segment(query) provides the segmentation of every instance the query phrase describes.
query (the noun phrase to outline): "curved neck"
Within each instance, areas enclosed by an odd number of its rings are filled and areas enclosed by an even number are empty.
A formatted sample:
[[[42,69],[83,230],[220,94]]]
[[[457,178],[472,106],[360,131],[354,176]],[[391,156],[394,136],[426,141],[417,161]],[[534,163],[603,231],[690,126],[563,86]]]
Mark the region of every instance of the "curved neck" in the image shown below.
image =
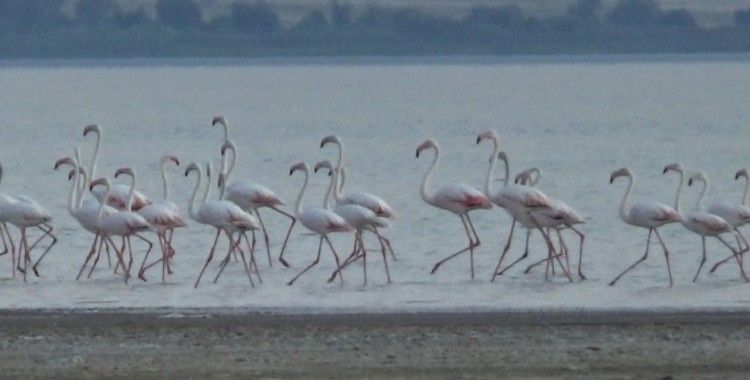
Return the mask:
[[[334,199],[337,204],[341,202],[342,197],[341,195],[343,190],[345,179],[345,175],[344,170],[345,169],[341,168],[334,171],[334,179],[337,184],[333,188],[333,195]]]
[[[337,190],[333,190],[336,184],[336,180],[337,176],[333,173],[331,173],[329,185],[327,189],[324,197],[322,206],[326,209],[330,209],[330,200],[331,192],[333,191],[335,195],[335,193],[339,192]]]
[[[484,191],[487,196],[490,196],[491,192],[491,183],[494,179],[493,177],[494,169],[496,164],[498,152],[498,143],[496,139],[492,139],[493,147],[492,154],[490,158],[490,161],[486,176],[484,187]]]
[[[128,212],[132,212],[132,207],[134,196],[135,189],[136,185],[136,177],[134,173],[132,176],[131,174],[131,183],[129,191],[126,209]],[[109,198],[104,198],[107,199]]]
[[[197,179],[191,198],[188,210],[188,213],[191,218],[196,219],[197,217],[197,213],[194,206],[197,196],[200,187],[202,182],[202,171],[199,169],[194,171],[197,172]]]
[[[231,151],[231,160],[228,158],[226,153],[223,155],[220,173],[223,173],[223,179],[220,188],[220,194],[219,199],[223,200],[225,195],[225,191],[230,175],[235,167],[236,159],[236,152],[233,148],[229,148],[224,152]]]
[[[167,178],[165,170],[165,166],[166,162],[162,161],[160,164],[161,178],[162,176],[163,186],[163,197],[164,201],[168,201],[169,197],[168,178]]]
[[[203,198],[202,203],[203,204],[205,204],[208,200],[210,196],[211,190],[211,178],[210,174],[211,170],[211,166],[210,163],[207,167],[206,180],[206,187]]]
[[[295,210],[296,214],[300,214],[301,212],[301,204],[303,197],[305,191],[308,184],[309,176],[309,174],[307,170],[303,170],[304,174],[305,175],[303,184],[298,194],[295,206]]]
[[[224,135],[224,140],[225,142],[229,140],[228,137],[228,127],[226,122],[222,123],[219,124],[223,127]]]
[[[344,153],[343,146],[340,142],[337,142],[336,145],[338,150],[338,154],[337,163],[335,168],[336,170],[340,170],[343,166]]]
[[[703,203],[706,192],[707,193],[709,185],[708,180],[704,181],[703,182],[703,186],[696,203],[695,210],[699,211],[703,209]]]
[[[76,208],[80,210],[83,204],[83,202],[87,189],[89,181],[87,174],[84,168],[80,167],[79,169],[80,179],[78,187],[77,204]]]
[[[745,186],[743,195],[742,200],[742,204],[743,206],[747,206],[748,204],[748,198],[750,187],[750,179],[749,177],[745,177]]]
[[[627,202],[628,200],[634,185],[634,178],[631,176],[627,176],[628,180],[628,185],[625,193],[622,199],[620,206],[619,212],[619,216],[623,221],[628,222],[629,220],[629,216],[627,210]]]
[[[435,145],[434,150],[435,154],[431,163],[427,171],[424,176],[420,185],[420,194],[423,200],[428,203],[431,203],[431,198],[427,191],[428,187],[429,187],[432,174],[436,165],[439,160],[439,150]]]
[[[96,173],[96,169],[100,147],[102,137],[101,135],[101,131],[97,131],[99,132],[96,132],[96,142],[94,151],[90,165],[88,173],[89,174],[89,178],[94,178]]]
[[[676,194],[674,202],[674,206],[675,210],[679,213],[681,212],[680,207],[681,196],[684,184],[684,174],[683,172],[679,172],[679,182],[677,187]]]
[[[76,160],[74,167],[75,172],[71,187],[69,194],[68,203],[68,210],[70,214],[74,214],[76,212],[77,196],[80,191],[79,181],[80,181],[78,162]]]

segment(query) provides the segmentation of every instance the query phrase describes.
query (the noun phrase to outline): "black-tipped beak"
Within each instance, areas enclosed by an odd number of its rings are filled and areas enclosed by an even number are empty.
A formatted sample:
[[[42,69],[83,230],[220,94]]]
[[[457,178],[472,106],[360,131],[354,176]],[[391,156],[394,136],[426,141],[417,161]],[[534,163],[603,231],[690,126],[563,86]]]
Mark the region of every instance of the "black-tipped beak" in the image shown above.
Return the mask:
[[[328,176],[331,177],[333,173],[332,171],[329,171]]]
[[[289,170],[289,175],[291,176],[293,174],[294,170],[292,169]]]
[[[314,173],[317,173],[320,167],[315,167],[314,169]]]
[[[693,179],[691,177],[688,181],[688,186],[692,186],[693,183]]]
[[[669,170],[666,166],[663,170],[663,173],[661,174],[666,174]]]
[[[480,143],[482,139],[481,136],[477,136],[476,140],[476,144],[479,144]]]
[[[613,176],[611,176],[609,181],[611,185],[614,181],[615,177]]]
[[[420,154],[420,152],[418,149],[416,152],[416,158],[418,158]]]
[[[322,148],[326,145],[326,141],[324,139],[322,142],[321,140],[320,147],[321,148]]]

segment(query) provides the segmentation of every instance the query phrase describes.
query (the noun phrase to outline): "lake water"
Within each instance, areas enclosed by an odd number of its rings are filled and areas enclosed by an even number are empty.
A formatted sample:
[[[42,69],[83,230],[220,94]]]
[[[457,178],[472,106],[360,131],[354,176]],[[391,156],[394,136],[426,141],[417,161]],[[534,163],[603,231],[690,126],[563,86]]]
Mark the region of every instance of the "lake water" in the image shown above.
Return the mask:
[[[663,254],[656,244],[648,261],[613,288],[605,284],[643,253],[646,231],[622,224],[616,213],[626,183],[608,184],[610,171],[626,165],[637,174],[635,196],[671,203],[677,179],[660,174],[665,163],[681,161],[689,171],[705,170],[713,181],[707,199],[739,202],[743,187],[732,178],[737,169],[750,165],[750,58],[732,59],[703,58],[556,60],[421,62],[379,60],[371,64],[316,61],[299,64],[293,62],[106,65],[94,63],[55,66],[30,64],[0,66],[0,158],[5,169],[1,191],[27,194],[51,209],[60,241],[41,270],[44,277],[25,283],[10,278],[10,259],[0,258],[0,307],[152,307],[157,306],[283,308],[287,310],[359,310],[581,308],[665,308],[678,307],[747,308],[750,302],[750,284],[741,283],[734,265],[690,283],[700,257],[700,238],[677,225],[665,227],[662,233],[672,253],[675,288],[667,289]],[[346,145],[349,190],[362,189],[385,197],[400,215],[388,233],[399,261],[390,263],[394,283],[386,287],[380,256],[373,250],[368,264],[370,285],[362,288],[360,266],[345,271],[345,285],[324,283],[334,264],[329,254],[291,289],[283,284],[314,258],[318,239],[297,228],[286,255],[295,269],[268,268],[263,249],[258,252],[265,283],[251,290],[239,265],[231,265],[217,286],[210,282],[216,266],[211,266],[200,289],[192,290],[192,283],[207,253],[214,231],[195,223],[175,234],[176,273],[166,286],[159,283],[156,269],[147,285],[135,279],[127,286],[101,266],[90,280],[73,281],[92,239],[64,209],[69,185],[65,174],[52,171],[53,162],[80,144],[87,158],[94,143],[81,138],[82,126],[97,122],[105,132],[98,174],[111,176],[117,167],[130,165],[139,173],[139,187],[154,200],[162,194],[157,162],[164,152],[178,155],[182,163],[218,161],[222,131],[209,125],[213,114],[226,114],[240,157],[233,179],[252,179],[270,187],[292,204],[303,178],[287,175],[290,163],[335,158],[334,149],[319,150],[320,137],[335,132]],[[433,181],[435,185],[459,181],[481,186],[491,146],[474,144],[477,132],[496,129],[510,158],[513,173],[533,165],[543,172],[538,188],[569,203],[587,218],[584,269],[590,280],[569,284],[562,277],[546,282],[542,270],[523,276],[521,266],[490,284],[489,279],[511,222],[502,209],[475,212],[473,217],[483,244],[476,253],[477,281],[469,281],[468,256],[449,262],[435,276],[427,273],[435,261],[466,245],[459,218],[424,204],[417,189],[431,158],[414,159],[415,147],[429,136],[441,143],[442,156]],[[173,198],[186,209],[195,178],[185,179],[181,170],[170,170]],[[274,256],[278,252],[287,220],[265,212],[265,219],[271,225]],[[304,202],[319,204],[327,179],[316,174]],[[728,254],[716,241],[709,241],[709,265]],[[333,241],[342,255],[351,247],[351,237],[339,234]],[[523,253],[523,234],[516,234],[511,259]],[[541,258],[545,251],[537,235],[532,246],[532,258]],[[689,188],[683,207],[692,207],[698,190]],[[571,235],[568,245],[578,247]]]

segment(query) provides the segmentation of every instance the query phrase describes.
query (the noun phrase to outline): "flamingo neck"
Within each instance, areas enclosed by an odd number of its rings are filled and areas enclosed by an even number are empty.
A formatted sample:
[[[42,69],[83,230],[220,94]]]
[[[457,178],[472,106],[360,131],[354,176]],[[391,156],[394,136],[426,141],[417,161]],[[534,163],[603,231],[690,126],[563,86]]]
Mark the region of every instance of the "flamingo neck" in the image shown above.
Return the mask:
[[[229,148],[228,151],[231,151],[231,160],[228,159],[226,153],[223,157],[222,161],[222,165],[220,173],[223,173],[223,180],[220,187],[220,194],[219,199],[223,200],[225,196],[225,192],[227,184],[229,180],[230,175],[235,167],[236,159],[236,152],[233,148]]]
[[[493,148],[492,153],[485,180],[484,191],[487,196],[491,196],[491,183],[493,180],[493,174],[497,159],[498,149],[499,149],[497,140],[492,138]]]
[[[76,210],[80,210],[82,207],[84,198],[88,184],[89,180],[86,172],[84,168],[80,167],[79,169],[80,179],[78,187]]]
[[[132,212],[132,205],[133,203],[136,184],[136,177],[134,173],[131,177],[131,183],[129,191],[127,203],[126,208],[127,212]],[[107,199],[109,198],[104,198]]]
[[[674,204],[674,209],[679,213],[681,213],[680,207],[681,195],[683,190],[684,184],[684,173],[680,171],[679,174],[679,182],[677,187],[675,199]]]
[[[200,187],[202,182],[202,171],[199,169],[194,171],[198,172],[197,173],[197,180],[191,198],[188,210],[188,214],[192,219],[197,220],[198,216],[194,206],[197,196]]]
[[[305,175],[303,184],[298,194],[295,206],[295,211],[298,216],[302,211],[301,206],[302,201],[305,190],[308,185],[309,175],[308,170],[303,170]]]
[[[110,198],[109,197],[111,194],[111,187],[109,183],[105,183],[106,189],[105,196],[100,203],[99,209],[97,215],[97,220],[101,223],[104,212],[104,211],[106,204],[106,200]]]
[[[102,137],[102,132],[97,130],[96,135],[96,141],[94,151],[90,165],[88,173],[90,178],[94,178],[96,173],[96,169],[100,148]]]
[[[703,181],[703,186],[699,195],[698,199],[696,203],[695,210],[699,211],[703,209],[703,203],[705,195],[707,192],[709,187],[709,183],[707,179],[706,181]]]
[[[345,173],[344,168],[340,168],[334,172],[334,176],[337,183],[338,184],[334,186],[333,191],[334,200],[335,200],[337,204],[342,202],[342,194],[345,181]]]
[[[750,178],[746,177],[745,178],[745,186],[743,195],[742,200],[742,204],[743,206],[747,206],[748,204],[748,197],[750,189]]]
[[[165,167],[166,161],[161,161],[160,166],[161,176],[163,184],[163,200],[166,201],[169,199],[168,179],[166,175]]]
[[[629,215],[627,211],[627,206],[628,200],[633,188],[634,184],[634,178],[631,176],[627,176],[628,180],[628,185],[625,193],[622,199],[619,210],[619,216],[624,222],[629,223],[630,219]]]
[[[219,123],[222,125],[224,133],[224,142],[229,141],[228,136],[228,127],[226,123],[226,122],[224,123]]]
[[[210,162],[207,166],[206,183],[207,181],[206,188],[206,189],[204,193],[202,204],[205,204],[208,200],[210,196],[211,190],[211,174],[210,176],[211,170],[211,166]]]
[[[428,187],[430,186],[430,182],[434,169],[436,165],[439,160],[439,150],[435,145],[434,149],[435,153],[432,161],[427,171],[424,176],[420,185],[420,194],[423,200],[428,203],[432,203],[431,196],[427,192]]]
[[[341,169],[342,169],[343,165],[344,155],[344,150],[343,146],[341,142],[337,142],[335,143],[336,145],[338,150],[338,154],[337,163],[335,168],[337,171]]]
[[[322,207],[326,209],[330,209],[330,199],[331,193],[333,190],[334,194],[338,191],[334,190],[336,184],[336,180],[337,176],[336,175],[332,173],[329,184],[324,197]]]
[[[74,215],[76,211],[77,196],[79,192],[80,188],[79,183],[80,178],[79,171],[78,163],[79,162],[75,161],[74,169],[75,171],[72,185],[69,193],[68,204],[68,210],[71,215]]]

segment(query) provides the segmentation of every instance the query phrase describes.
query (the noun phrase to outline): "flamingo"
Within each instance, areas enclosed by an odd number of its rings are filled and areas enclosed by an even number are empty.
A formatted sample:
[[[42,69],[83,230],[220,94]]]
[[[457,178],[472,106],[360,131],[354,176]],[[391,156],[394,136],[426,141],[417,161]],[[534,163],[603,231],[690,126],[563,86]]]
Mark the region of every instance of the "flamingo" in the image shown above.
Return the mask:
[[[709,206],[709,212],[717,215],[723,218],[733,227],[739,238],[737,242],[740,248],[744,242],[746,252],[750,245],[738,228],[750,222],[750,207],[748,207],[748,190],[750,190],[750,181],[747,169],[739,169],[735,175],[735,181],[745,177],[745,187],[742,199],[742,203],[739,205],[723,202],[714,203]],[[713,273],[720,266],[735,257],[731,255],[726,258],[716,263],[711,269],[709,273]]]
[[[80,167],[78,159],[79,155],[79,150],[75,147],[75,159],[67,157],[57,160],[55,164],[55,170],[64,165],[69,165],[74,167],[71,173],[73,180],[68,201],[68,211],[79,223],[84,229],[94,234],[95,236],[86,258],[79,271],[75,281],[79,280],[86,266],[95,253],[100,252],[105,243],[109,258],[109,246],[105,239],[101,238],[99,230],[99,215],[100,202],[90,197],[86,197],[87,189],[87,176],[84,168]],[[113,213],[118,211],[114,208],[105,205],[104,213]],[[93,264],[91,272],[93,272]]]
[[[262,218],[259,212],[259,208],[267,208],[289,218],[291,221],[279,255],[279,260],[284,266],[290,267],[283,257],[291,232],[296,222],[294,216],[279,208],[285,204],[272,190],[259,184],[248,181],[235,182],[227,185],[229,177],[235,165],[237,153],[235,143],[230,140],[226,140],[222,146],[221,150],[222,158],[222,166],[219,177],[219,184],[221,188],[221,196],[222,200],[226,191],[226,198],[239,206],[244,210],[256,216],[260,224],[263,233],[270,267],[272,264],[269,241],[269,236],[263,223]],[[226,156],[227,151],[231,151],[231,162]],[[222,125],[226,125],[225,120]]]
[[[195,203],[198,192],[202,184],[202,173],[197,163],[193,162],[186,169],[185,174],[187,178],[191,172],[197,172],[197,181],[189,204],[188,213],[191,218],[199,223],[211,226],[217,230],[206,261],[194,285],[196,289],[208,265],[212,261],[220,234],[223,232],[229,240],[228,258],[234,250],[239,250],[245,270],[252,286],[254,285],[250,271],[246,261],[244,252],[240,248],[240,237],[235,241],[232,236],[236,231],[250,229],[258,229],[258,223],[252,215],[244,211],[238,206],[231,202],[222,200],[208,200],[210,192],[210,181],[211,163],[207,164],[207,183],[202,202],[196,208]],[[224,261],[221,268],[226,266]]]
[[[491,281],[495,280],[496,276],[503,273],[516,264],[528,257],[528,247],[531,229],[538,229],[542,235],[548,248],[549,257],[559,259],[559,255],[554,254],[554,248],[548,235],[542,227],[552,227],[540,223],[548,221],[548,217],[541,221],[538,215],[543,212],[554,212],[553,203],[545,194],[538,190],[525,186],[509,183],[510,174],[507,156],[499,153],[499,138],[493,130],[478,134],[476,141],[477,145],[483,141],[488,140],[492,142],[492,150],[484,186],[484,195],[496,205],[506,210],[513,220],[505,246],[492,275]],[[527,229],[526,248],[523,255],[507,266],[503,270],[499,271],[505,256],[510,249],[515,226],[517,222]],[[491,187],[493,180],[495,166],[498,158],[503,159],[505,166],[504,188],[494,193]],[[573,280],[563,265],[563,271],[570,281]]]
[[[138,190],[133,191],[133,199],[131,203],[128,197],[130,193],[128,186],[121,184],[113,184],[111,189],[111,193],[106,203],[119,210],[124,210],[126,205],[130,203],[134,211],[138,211],[143,207],[150,203],[147,197]],[[89,176],[92,180],[96,177],[96,169],[103,132],[101,128],[95,124],[84,126],[83,136],[85,137],[90,133],[96,134],[96,142],[94,151],[88,172]],[[91,191],[98,201],[103,201],[105,193],[103,189],[94,187]]]
[[[266,246],[267,253],[270,258],[269,236],[263,223],[262,218],[259,212],[259,208],[268,208],[290,219],[291,221],[279,254],[279,261],[286,267],[290,266],[283,257],[290,236],[296,222],[294,216],[287,212],[280,209],[284,204],[280,197],[275,194],[272,190],[262,185],[249,181],[241,181],[227,186],[226,190],[228,199],[237,204],[244,210],[255,214],[261,226]],[[228,182],[228,178],[235,165],[237,153],[236,147],[232,141],[228,138],[228,124],[224,116],[215,116],[212,121],[212,126],[222,125],[224,133],[224,143],[221,150],[222,154],[222,170],[220,170],[219,179],[222,183]],[[232,158],[231,165],[227,165],[225,154],[226,149],[232,150]]]
[[[635,182],[632,172],[626,168],[621,168],[611,173],[610,180],[611,185],[617,178],[624,177],[628,179],[628,184],[627,189],[622,199],[619,209],[619,217],[625,224],[648,229],[648,234],[645,253],[642,257],[626,269],[611,281],[608,285],[612,286],[625,274],[647,259],[649,251],[650,241],[652,233],[656,235],[662,247],[666,261],[670,288],[673,284],[673,280],[669,260],[669,252],[659,233],[658,228],[666,224],[673,223],[681,221],[681,216],[675,209],[662,203],[651,201],[641,201],[629,205],[628,201]]]
[[[340,216],[351,226],[355,229],[354,247],[350,258],[345,261],[342,266],[336,269],[329,279],[329,283],[333,281],[339,272],[359,255],[363,258],[363,265],[364,285],[367,285],[367,263],[366,250],[362,238],[362,234],[364,230],[373,231],[379,227],[384,228],[388,226],[388,221],[384,218],[378,216],[370,209],[354,204],[336,204],[332,211]],[[329,161],[325,160],[316,164],[314,171],[317,172],[322,168],[328,169],[328,176],[331,177],[329,186],[325,195],[323,205],[324,208],[331,210],[330,199],[330,195],[333,190],[334,198],[337,198],[339,189],[336,185],[336,176],[332,175],[334,170]],[[387,264],[386,250],[384,246],[381,247],[389,284],[390,282],[390,277]]]
[[[18,268],[23,274],[24,283],[26,279],[27,262],[31,261],[30,251],[45,237],[50,237],[52,241],[39,258],[31,267],[37,277],[40,277],[37,268],[42,260],[57,242],[57,238],[53,233],[52,218],[47,210],[32,199],[24,195],[9,195],[4,193],[0,193],[0,221],[10,242],[11,248],[11,255],[13,263],[13,275],[15,278],[15,269]],[[18,261],[16,264],[15,249],[8,229],[6,223],[10,223],[20,229],[21,235],[18,248]],[[42,231],[43,235],[31,246],[27,242],[26,229],[30,227],[35,227]],[[20,268],[20,262],[23,254],[24,268]],[[2,179],[3,173],[2,165],[0,165],[0,180]]]
[[[552,199],[552,213],[542,212],[535,214],[542,225],[552,225],[558,236],[560,245],[564,252],[566,260],[568,262],[568,251],[561,234],[562,230],[569,229],[578,235],[580,239],[579,246],[578,274],[580,279],[585,280],[586,278],[582,271],[582,262],[583,246],[585,238],[585,234],[576,228],[575,225],[585,223],[584,217],[565,202],[556,199]],[[530,187],[534,187],[542,177],[538,168],[529,168],[519,173],[515,179],[515,183],[519,183]],[[529,266],[524,273],[528,273],[533,267],[544,262],[550,263],[549,257]]]
[[[684,183],[684,169],[682,165],[678,163],[673,163],[666,166],[663,171],[664,174],[673,171],[679,174],[679,183],[676,191],[674,207],[677,212],[681,214],[680,222],[687,229],[701,236],[702,252],[701,261],[692,282],[696,282],[701,271],[706,261],[706,237],[714,237],[731,250],[740,267],[740,274],[745,281],[748,280],[743,269],[740,254],[719,235],[735,231],[731,224],[730,224],[722,218],[714,214],[702,211],[703,199],[709,187],[708,178],[704,172],[698,172],[689,178],[688,185],[691,186],[695,182],[702,182],[703,186],[696,204],[694,211],[684,213],[680,211],[680,201],[682,190]]]
[[[416,154],[417,159],[421,152],[427,149],[434,149],[434,157],[420,184],[420,194],[425,203],[430,205],[453,213],[460,218],[467,236],[469,243],[467,247],[458,251],[439,261],[434,265],[430,273],[434,274],[442,264],[468,251],[470,255],[471,278],[474,279],[474,249],[480,245],[480,241],[469,216],[469,212],[478,209],[492,209],[492,203],[486,195],[477,189],[462,183],[446,185],[430,193],[429,188],[432,175],[439,158],[440,149],[436,141],[429,138],[417,147]]]
[[[304,227],[320,236],[318,250],[316,258],[313,262],[292,278],[287,284],[290,286],[302,275],[318,263],[320,259],[322,249],[323,241],[325,241],[330,249],[335,259],[337,268],[341,266],[338,255],[329,239],[328,235],[332,233],[343,232],[350,232],[352,228],[342,217],[331,211],[325,208],[315,207],[309,207],[302,208],[302,200],[309,181],[309,167],[303,162],[298,162],[291,167],[289,174],[292,175],[297,171],[302,171],[304,174],[304,181],[296,200],[295,207],[295,216],[301,223]],[[339,280],[343,283],[343,275],[338,271]]]
[[[345,174],[344,173],[344,151],[343,144],[339,138],[335,135],[329,135],[322,139],[320,145],[321,149],[329,144],[333,144],[337,149],[337,161],[334,170],[334,176],[337,177],[338,187],[336,188],[339,194],[336,200],[337,204],[353,204],[362,206],[371,210],[379,217],[391,220],[396,218],[396,214],[392,207],[383,199],[375,195],[365,192],[358,191],[344,193]],[[373,232],[377,235],[381,245],[385,245],[388,249],[393,259],[397,260],[391,246],[390,240],[385,237],[374,227]]]
[[[113,212],[105,212],[106,208],[106,202],[100,201],[98,216],[99,231],[102,237],[107,240],[112,247],[116,246],[111,240],[111,236],[120,236],[122,241],[120,250],[115,248],[115,252],[118,260],[118,265],[123,268],[123,276],[126,284],[129,279],[129,273],[130,265],[126,266],[123,260],[124,251],[127,247],[130,257],[130,262],[132,265],[132,250],[130,246],[130,236],[149,230],[150,226],[146,220],[131,209],[132,197],[129,197],[129,200],[124,210]],[[105,196],[101,199],[108,199],[112,189],[109,180],[105,178],[99,178],[91,182],[90,189],[100,184],[105,190]],[[135,188],[135,176],[131,169],[127,168],[117,169],[116,176],[122,174],[131,175],[132,180],[129,192],[133,193]]]
[[[160,262],[162,263],[162,282],[164,282],[166,273],[169,269],[169,261],[174,254],[174,251],[171,243],[174,229],[186,226],[186,223],[180,214],[179,206],[169,200],[169,188],[168,181],[165,170],[165,164],[170,162],[179,167],[180,163],[176,156],[166,155],[160,158],[160,166],[161,176],[163,183],[163,200],[153,202],[141,208],[138,212],[152,227],[156,233],[162,253],[162,258],[146,266],[146,262],[148,254],[145,255],[137,276],[142,280],[146,282],[145,271],[152,266]]]

